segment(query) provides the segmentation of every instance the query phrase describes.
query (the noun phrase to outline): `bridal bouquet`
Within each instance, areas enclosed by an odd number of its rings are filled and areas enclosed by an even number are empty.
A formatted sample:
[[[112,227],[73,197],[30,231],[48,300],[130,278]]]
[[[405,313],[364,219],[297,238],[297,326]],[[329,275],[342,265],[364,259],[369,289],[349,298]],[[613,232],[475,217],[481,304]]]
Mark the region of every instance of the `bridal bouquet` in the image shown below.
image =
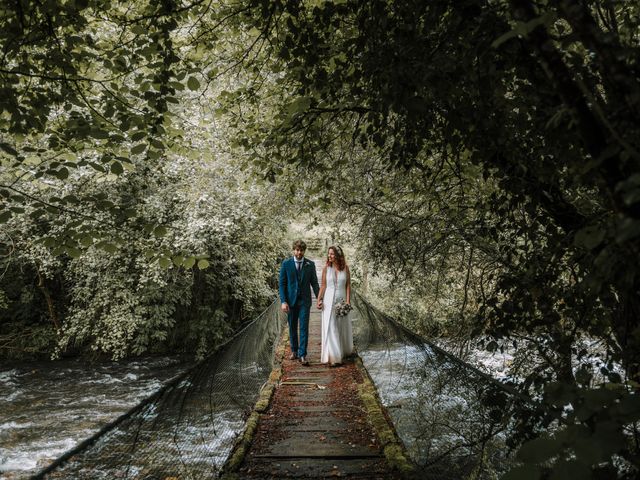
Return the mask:
[[[347,303],[344,301],[340,301],[340,302],[335,304],[335,309],[336,317],[346,317],[348,314],[352,309],[351,305]]]

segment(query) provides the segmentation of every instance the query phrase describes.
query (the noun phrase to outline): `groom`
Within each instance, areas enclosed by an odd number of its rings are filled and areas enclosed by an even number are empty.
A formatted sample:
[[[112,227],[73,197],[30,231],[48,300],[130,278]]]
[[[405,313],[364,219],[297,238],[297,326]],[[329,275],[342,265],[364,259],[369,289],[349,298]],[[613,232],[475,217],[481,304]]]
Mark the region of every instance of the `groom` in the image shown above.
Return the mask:
[[[308,365],[307,354],[308,332],[309,317],[311,304],[311,288],[317,298],[319,291],[319,286],[314,262],[305,258],[306,245],[304,241],[298,240],[293,243],[293,256],[283,261],[280,269],[279,280],[279,292],[282,311],[288,314],[288,322],[291,353],[290,360],[299,359],[303,365]],[[299,341],[298,338],[298,323],[299,325]]]

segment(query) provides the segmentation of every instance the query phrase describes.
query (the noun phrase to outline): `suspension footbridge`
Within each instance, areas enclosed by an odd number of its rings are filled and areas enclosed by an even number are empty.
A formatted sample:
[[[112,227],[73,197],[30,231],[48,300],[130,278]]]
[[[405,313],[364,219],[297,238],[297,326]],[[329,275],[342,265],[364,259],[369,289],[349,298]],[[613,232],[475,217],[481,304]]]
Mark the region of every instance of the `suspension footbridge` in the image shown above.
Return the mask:
[[[403,453],[402,446],[380,403],[371,380],[357,357],[350,358],[340,367],[330,367],[320,363],[320,312],[311,312],[310,323],[309,366],[304,366],[294,360],[287,360],[290,354],[287,334],[282,337],[270,383],[259,400],[244,438],[238,445],[226,466],[224,477],[232,478],[235,472],[243,478],[330,477],[355,478],[400,478],[399,474],[412,472],[412,466]]]
[[[489,479],[506,470],[512,462],[506,442],[513,423],[504,412],[508,405],[521,401],[508,387],[413,333],[354,294],[352,318],[357,355],[336,369],[320,364],[320,313],[311,313],[309,367],[289,359],[285,328],[286,320],[277,300],[209,357],[177,377],[140,404],[62,456],[32,478],[37,479],[126,479],[293,478],[382,478]]]

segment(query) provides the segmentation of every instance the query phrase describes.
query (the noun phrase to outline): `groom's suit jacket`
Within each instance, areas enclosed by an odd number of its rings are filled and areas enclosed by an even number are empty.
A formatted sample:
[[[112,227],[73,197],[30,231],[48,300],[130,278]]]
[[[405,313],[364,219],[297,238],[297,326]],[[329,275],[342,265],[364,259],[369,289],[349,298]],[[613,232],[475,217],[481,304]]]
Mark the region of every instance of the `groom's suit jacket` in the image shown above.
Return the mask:
[[[311,307],[311,288],[317,298],[319,291],[319,286],[314,262],[303,257],[303,264],[299,273],[296,268],[294,257],[291,257],[283,261],[280,269],[279,282],[279,293],[281,302],[286,303],[291,306],[295,305],[296,300],[300,299],[305,307]]]

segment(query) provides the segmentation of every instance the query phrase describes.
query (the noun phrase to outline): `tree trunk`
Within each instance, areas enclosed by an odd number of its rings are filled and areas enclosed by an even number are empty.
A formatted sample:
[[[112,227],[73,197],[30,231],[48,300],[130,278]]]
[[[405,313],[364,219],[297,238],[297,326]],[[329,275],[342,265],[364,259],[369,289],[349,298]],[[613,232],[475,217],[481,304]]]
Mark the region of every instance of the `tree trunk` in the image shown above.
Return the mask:
[[[38,281],[38,286],[41,290],[46,300],[49,314],[49,316],[56,329],[60,329],[60,324],[56,314],[54,302],[48,289],[46,286],[46,280],[41,273],[39,269],[37,269]]]

